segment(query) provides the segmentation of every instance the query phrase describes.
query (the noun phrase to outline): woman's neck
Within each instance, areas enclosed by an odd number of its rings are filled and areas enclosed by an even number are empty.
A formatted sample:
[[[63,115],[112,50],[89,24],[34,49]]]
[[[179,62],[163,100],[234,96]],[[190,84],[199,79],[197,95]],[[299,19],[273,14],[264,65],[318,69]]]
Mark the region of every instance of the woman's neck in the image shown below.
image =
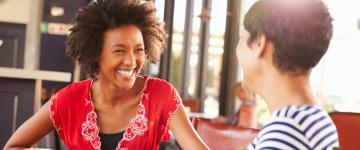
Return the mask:
[[[272,76],[267,76],[270,78],[263,80],[267,82],[263,84],[263,89],[261,89],[261,95],[264,99],[268,106],[271,112],[274,112],[275,110],[283,108],[292,105],[302,105],[306,104],[311,105],[317,105],[316,99],[312,93],[310,86],[309,79],[309,75],[301,75],[295,76],[280,74]]]
[[[132,88],[128,89],[122,89],[115,86],[115,85],[103,80],[100,78],[96,80],[95,79],[92,88],[92,94],[96,101],[99,102],[115,106],[116,104],[127,103],[129,99],[133,99],[133,98],[138,96],[140,93],[143,86],[141,86],[143,81],[141,79],[137,79],[134,84]]]

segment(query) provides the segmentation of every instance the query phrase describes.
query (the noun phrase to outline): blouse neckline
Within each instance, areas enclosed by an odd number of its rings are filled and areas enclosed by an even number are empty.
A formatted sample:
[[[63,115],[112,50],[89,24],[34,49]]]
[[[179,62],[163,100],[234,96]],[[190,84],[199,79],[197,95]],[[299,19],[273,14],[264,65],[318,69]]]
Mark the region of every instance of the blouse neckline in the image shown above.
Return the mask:
[[[126,134],[132,132],[133,125],[131,124],[139,118],[138,116],[144,116],[145,114],[144,102],[144,93],[146,90],[148,86],[148,81],[150,78],[150,76],[140,76],[146,78],[145,81],[144,86],[141,92],[140,101],[137,107],[137,114],[130,119],[130,123],[123,132],[124,132],[124,134],[121,140],[118,142],[117,147],[118,148],[120,148],[121,144],[124,140],[128,140],[127,141],[131,140],[136,137],[134,136],[133,136],[130,138],[126,137]],[[96,131],[95,134],[97,135],[92,135],[99,141],[95,141],[100,143],[98,145],[97,143],[95,147],[92,141],[91,143],[94,148],[97,147],[100,149],[101,145],[100,137],[99,134],[100,129],[97,123],[97,115],[95,111],[95,107],[93,102],[91,93],[92,85],[95,80],[96,79],[92,79],[90,84],[89,91],[89,95],[88,93],[89,98],[88,99],[90,102],[91,111],[87,114],[91,114],[94,116],[93,123],[94,121],[93,127]],[[148,98],[146,95],[145,98]],[[146,121],[147,123],[147,118]]]

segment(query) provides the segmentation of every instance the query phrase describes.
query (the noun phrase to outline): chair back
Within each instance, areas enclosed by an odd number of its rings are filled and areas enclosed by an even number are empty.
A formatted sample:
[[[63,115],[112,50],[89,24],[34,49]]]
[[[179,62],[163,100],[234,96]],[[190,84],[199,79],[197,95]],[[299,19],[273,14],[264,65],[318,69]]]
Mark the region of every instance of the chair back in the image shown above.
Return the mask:
[[[338,133],[340,145],[340,149],[343,150],[355,150],[360,148],[360,113],[356,113],[338,112],[333,112],[329,114],[336,126]]]
[[[217,123],[212,122],[207,120],[203,120],[198,118],[193,118],[193,124],[196,130],[203,141],[208,145],[210,149],[215,150],[239,150],[246,149],[247,145],[251,144],[252,141],[256,136],[259,131],[258,129],[246,128],[239,127],[235,126],[225,125]]]
[[[199,101],[196,99],[184,99],[182,102],[185,107],[189,107],[191,112],[198,112],[199,106]]]

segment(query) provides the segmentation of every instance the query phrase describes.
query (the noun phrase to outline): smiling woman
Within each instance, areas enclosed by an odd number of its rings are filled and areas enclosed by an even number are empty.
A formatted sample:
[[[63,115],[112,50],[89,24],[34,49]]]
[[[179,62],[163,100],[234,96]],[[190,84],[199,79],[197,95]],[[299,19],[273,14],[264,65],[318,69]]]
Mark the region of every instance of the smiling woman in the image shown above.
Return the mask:
[[[150,3],[141,4],[141,7],[134,5],[124,1],[120,4],[114,4],[115,7],[117,5],[123,8],[117,9],[109,9],[108,12],[103,11],[105,6],[100,1],[92,4],[79,10],[75,19],[76,25],[71,29],[71,33],[67,41],[67,54],[74,59],[77,59],[88,72],[91,77],[95,77],[99,72],[98,56],[105,43],[103,43],[105,35],[104,32],[110,29],[114,29],[120,26],[132,24],[138,28],[142,35],[145,53],[147,58],[150,62],[155,63],[159,60],[160,53],[163,51],[165,44],[165,40],[166,34],[163,28],[163,24],[159,20],[156,15],[155,7]],[[115,2],[106,2],[110,4]],[[129,7],[130,8],[123,9],[124,7]],[[101,31],[99,32],[93,32],[95,31]]]
[[[143,38],[141,32],[139,28],[133,25],[124,25],[117,28],[106,31],[104,35],[104,40],[101,53],[99,54],[98,59],[100,71],[100,79],[104,79],[103,83],[104,82],[108,82],[108,84],[113,84],[117,87],[126,90],[131,88],[134,84],[137,76],[140,72],[144,64],[145,60],[145,56]]]
[[[154,63],[158,60],[159,56],[165,45],[166,34],[160,21],[156,16],[156,11],[152,3],[144,3],[137,0],[98,0],[82,8],[77,12],[71,32],[67,40],[67,52],[69,56],[80,63],[92,78],[71,84],[53,95],[49,103],[45,104],[36,114],[22,125],[14,134],[5,146],[5,149],[29,147],[54,128],[69,149],[150,149],[158,149],[161,142],[170,139],[169,129],[171,129],[182,148],[187,149],[208,149],[194,130],[187,117],[177,91],[166,81],[148,76],[138,75],[146,61]]]

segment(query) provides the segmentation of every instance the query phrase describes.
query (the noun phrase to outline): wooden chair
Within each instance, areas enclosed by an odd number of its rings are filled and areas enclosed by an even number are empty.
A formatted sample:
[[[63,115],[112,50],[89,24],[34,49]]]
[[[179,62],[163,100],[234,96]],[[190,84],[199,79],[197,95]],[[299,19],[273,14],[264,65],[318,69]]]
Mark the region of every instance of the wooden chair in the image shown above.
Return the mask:
[[[340,145],[340,149],[343,150],[355,150],[360,148],[360,139],[359,141],[360,135],[360,113],[356,113],[338,112],[333,112],[329,114],[336,126],[338,133]]]
[[[256,136],[259,131],[258,129],[246,128],[239,127],[220,124],[212,122],[207,120],[203,120],[198,118],[193,118],[192,122],[196,130],[203,141],[208,145],[210,149],[215,150],[241,150],[246,148],[252,141]]]

